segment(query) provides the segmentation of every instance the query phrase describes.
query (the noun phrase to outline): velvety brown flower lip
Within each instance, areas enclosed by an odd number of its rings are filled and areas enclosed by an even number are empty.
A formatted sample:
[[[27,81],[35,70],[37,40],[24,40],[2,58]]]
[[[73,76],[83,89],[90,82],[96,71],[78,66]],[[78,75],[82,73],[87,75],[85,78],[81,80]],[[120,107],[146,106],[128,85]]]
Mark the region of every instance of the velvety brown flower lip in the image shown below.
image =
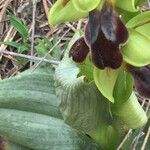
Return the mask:
[[[135,86],[138,93],[142,96],[146,98],[150,98],[150,63],[149,65],[142,67],[134,67],[130,65],[127,65],[127,70],[133,75],[135,83]]]
[[[89,13],[89,20],[85,28],[85,36],[77,40],[73,45],[70,51],[69,55],[75,62],[80,63],[84,61],[89,51],[91,52],[91,55],[92,61],[97,68],[103,69],[106,67],[110,67],[114,69],[116,69],[120,67],[122,63],[123,59],[121,52],[119,50],[119,45],[127,41],[128,37],[128,32],[126,28],[118,16],[113,8],[110,4],[111,3],[106,3],[103,7],[101,11],[100,11],[96,9],[94,10]]]
[[[69,53],[69,57],[73,57],[71,58],[77,63],[81,63],[85,60],[87,55],[89,51],[89,47],[87,45],[84,40],[84,37],[82,37],[76,41],[71,48]]]
[[[121,66],[123,59],[122,60],[122,55],[119,50],[119,45],[127,41],[128,37],[128,32],[126,28],[118,16],[113,8],[110,4],[105,4],[102,9],[101,11],[100,11],[96,9],[90,12],[89,15],[89,21],[85,29],[85,40],[88,45],[89,45],[91,52],[92,56],[92,60],[95,65],[96,66],[101,69],[103,69],[106,67],[110,67],[114,69],[115,69]]]

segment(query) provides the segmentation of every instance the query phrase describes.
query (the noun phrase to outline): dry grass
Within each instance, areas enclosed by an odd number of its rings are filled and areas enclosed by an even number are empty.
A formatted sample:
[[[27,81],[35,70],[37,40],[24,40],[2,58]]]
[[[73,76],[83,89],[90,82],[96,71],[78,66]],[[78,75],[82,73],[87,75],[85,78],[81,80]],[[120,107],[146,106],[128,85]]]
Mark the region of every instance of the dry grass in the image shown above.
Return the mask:
[[[39,58],[37,55],[36,51],[34,49],[34,45],[38,42],[36,41],[40,38],[47,37],[45,38],[49,39],[53,37],[53,35],[57,35],[59,40],[58,41],[54,46],[53,48],[49,50],[50,54],[57,45],[58,45],[63,48],[65,44],[72,36],[75,30],[80,28],[84,26],[84,21],[80,21],[72,24],[69,23],[60,25],[61,26],[53,27],[49,26],[47,19],[49,9],[53,3],[53,1],[51,0],[43,0],[39,1],[35,0],[1,0],[0,3],[0,41],[20,41],[20,37],[19,37],[17,32],[16,31],[10,24],[7,17],[8,13],[9,12],[10,12],[22,19],[27,24],[29,29],[30,39],[31,49],[29,49],[27,54],[18,54],[18,51],[12,47],[1,44],[0,47],[0,78],[3,79],[7,77],[14,76],[18,71],[22,71],[32,66],[33,65],[32,60],[35,61],[40,61],[40,64],[43,60],[44,61],[48,63],[59,63],[52,60],[52,61],[46,59],[46,55],[44,58]],[[30,62],[28,62],[24,65],[22,66],[17,60],[15,56],[20,57],[26,58],[30,60]]]

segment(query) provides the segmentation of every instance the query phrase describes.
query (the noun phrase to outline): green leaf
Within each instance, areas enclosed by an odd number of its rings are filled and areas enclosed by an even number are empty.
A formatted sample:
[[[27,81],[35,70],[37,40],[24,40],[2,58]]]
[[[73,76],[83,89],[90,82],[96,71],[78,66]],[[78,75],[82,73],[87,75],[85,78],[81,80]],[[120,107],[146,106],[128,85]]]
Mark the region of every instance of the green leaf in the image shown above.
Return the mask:
[[[150,23],[150,11],[146,11],[146,12],[141,13],[131,19],[126,23],[126,27],[129,28],[136,28],[148,23]]]
[[[38,44],[38,45],[35,46],[36,52],[37,50],[38,55],[43,57],[44,56],[48,53],[48,48],[47,48],[44,40],[40,40]],[[52,57],[51,58],[50,54],[48,54],[47,57],[51,59]]]
[[[0,44],[3,44],[17,48],[20,53],[21,51],[21,53],[28,50],[29,49],[29,45],[27,44],[22,44],[24,43],[20,44],[22,43],[18,43],[14,41],[9,41],[1,42],[0,40]]]
[[[62,52],[60,47],[58,46],[57,45],[49,55],[49,50],[55,45],[58,40],[59,37],[57,35],[56,39],[55,36],[51,39],[53,40],[48,40],[47,38],[41,39],[40,38],[39,43],[35,46],[36,52],[37,50],[38,55],[42,57],[46,55],[48,59],[55,59],[60,60],[62,56]]]
[[[123,103],[128,100],[132,92],[133,88],[133,79],[131,75],[132,74],[130,74],[124,70],[122,69],[120,69],[116,82],[114,86],[113,92],[113,96],[115,100],[115,106],[116,104],[119,105]]]
[[[103,70],[101,70],[95,67],[94,70],[94,79],[95,83],[99,90],[103,95],[104,96],[110,101],[113,103],[115,102],[113,95],[114,85],[115,87],[115,82],[116,82],[119,71],[118,69],[116,70],[112,70],[114,69],[107,68]]]
[[[80,70],[79,66],[75,63],[73,62],[71,58],[68,58],[68,53],[69,49],[71,46],[80,36],[79,32],[77,32],[74,36],[72,40],[70,42],[65,54],[64,58],[56,69],[55,75],[56,85],[56,91],[58,96],[61,100],[60,109],[63,115],[65,122],[72,126],[73,127],[81,131],[86,133],[91,132],[101,125],[101,122],[104,122],[109,120],[109,109],[108,104],[106,100],[101,94],[98,90],[93,81],[89,83],[85,82],[85,75],[80,76],[78,77]],[[83,67],[82,70],[84,70]]]
[[[9,19],[12,26],[20,33],[22,37],[24,42],[26,42],[27,41],[29,37],[28,33],[28,29],[26,25],[22,22],[20,18],[17,17],[12,15],[8,15],[8,19]]]
[[[32,69],[19,74],[15,77],[14,77],[0,81],[0,108],[18,109],[19,110],[29,111],[44,114],[54,116],[60,118],[62,117],[58,108],[58,106],[60,102],[57,98],[55,94],[54,80],[53,79],[54,72],[51,66],[43,66],[33,71]]]
[[[6,147],[6,150],[32,150],[30,149],[20,145],[13,142],[11,142],[7,140],[5,143]]]
[[[0,134],[7,138],[7,139],[32,149],[41,150],[94,150],[99,150],[98,146],[94,143],[91,142],[89,138],[73,129],[67,125],[62,120],[45,115],[43,115],[35,113],[16,110],[10,109],[0,109]]]
[[[123,55],[124,61],[127,62],[127,63],[137,67],[147,66],[146,65],[150,64],[150,49],[149,51],[150,45],[150,39],[145,36],[143,35],[145,34],[142,34],[133,29],[131,30],[130,28],[129,33],[130,34],[127,44],[122,47],[121,51]]]

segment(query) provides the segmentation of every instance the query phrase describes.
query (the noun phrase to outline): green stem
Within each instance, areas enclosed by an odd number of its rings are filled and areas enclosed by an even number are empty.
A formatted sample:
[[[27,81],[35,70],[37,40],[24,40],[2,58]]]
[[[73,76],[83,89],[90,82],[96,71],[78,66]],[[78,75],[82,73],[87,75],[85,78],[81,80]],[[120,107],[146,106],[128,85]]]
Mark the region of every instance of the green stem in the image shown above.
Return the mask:
[[[113,126],[112,126],[108,124],[103,124],[93,132],[89,134],[93,140],[103,148],[103,149],[108,150],[112,150],[116,149],[119,139],[119,137],[118,133]]]

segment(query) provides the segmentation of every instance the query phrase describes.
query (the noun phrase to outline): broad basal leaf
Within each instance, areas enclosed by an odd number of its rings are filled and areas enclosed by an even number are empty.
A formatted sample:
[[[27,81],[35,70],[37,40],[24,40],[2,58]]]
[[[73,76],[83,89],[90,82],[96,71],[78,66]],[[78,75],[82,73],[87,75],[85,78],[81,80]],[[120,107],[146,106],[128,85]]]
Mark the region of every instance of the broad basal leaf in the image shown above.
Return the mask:
[[[88,77],[87,75],[81,74],[84,72],[83,65],[81,71],[79,67],[79,66],[72,61],[72,59],[67,57],[68,52],[66,52],[64,59],[62,61],[56,70],[55,76],[56,84],[56,91],[58,96],[61,100],[60,109],[63,115],[65,121],[70,125],[77,129],[87,133],[91,132],[101,125],[101,121],[107,120],[108,111],[107,102],[103,96],[100,93],[95,85],[93,81],[92,81],[88,83],[85,81],[85,76]],[[80,37],[80,36],[77,32],[69,44],[68,50],[76,39]],[[88,66],[91,67],[91,65]]]
[[[16,110],[10,109],[0,109],[0,134],[7,138],[8,139],[19,144],[35,150],[97,150],[99,149],[96,144],[92,143],[92,141],[84,135],[78,132],[67,125],[62,120],[45,115],[43,115],[35,113]]]
[[[55,95],[55,91],[54,84],[53,76],[54,72],[50,66],[44,66],[42,67],[37,69],[33,71],[32,69],[19,74],[15,77],[14,77],[0,81],[0,108],[5,108],[16,109],[34,112],[45,114],[57,117],[61,117],[58,107],[58,106],[60,102]]]

